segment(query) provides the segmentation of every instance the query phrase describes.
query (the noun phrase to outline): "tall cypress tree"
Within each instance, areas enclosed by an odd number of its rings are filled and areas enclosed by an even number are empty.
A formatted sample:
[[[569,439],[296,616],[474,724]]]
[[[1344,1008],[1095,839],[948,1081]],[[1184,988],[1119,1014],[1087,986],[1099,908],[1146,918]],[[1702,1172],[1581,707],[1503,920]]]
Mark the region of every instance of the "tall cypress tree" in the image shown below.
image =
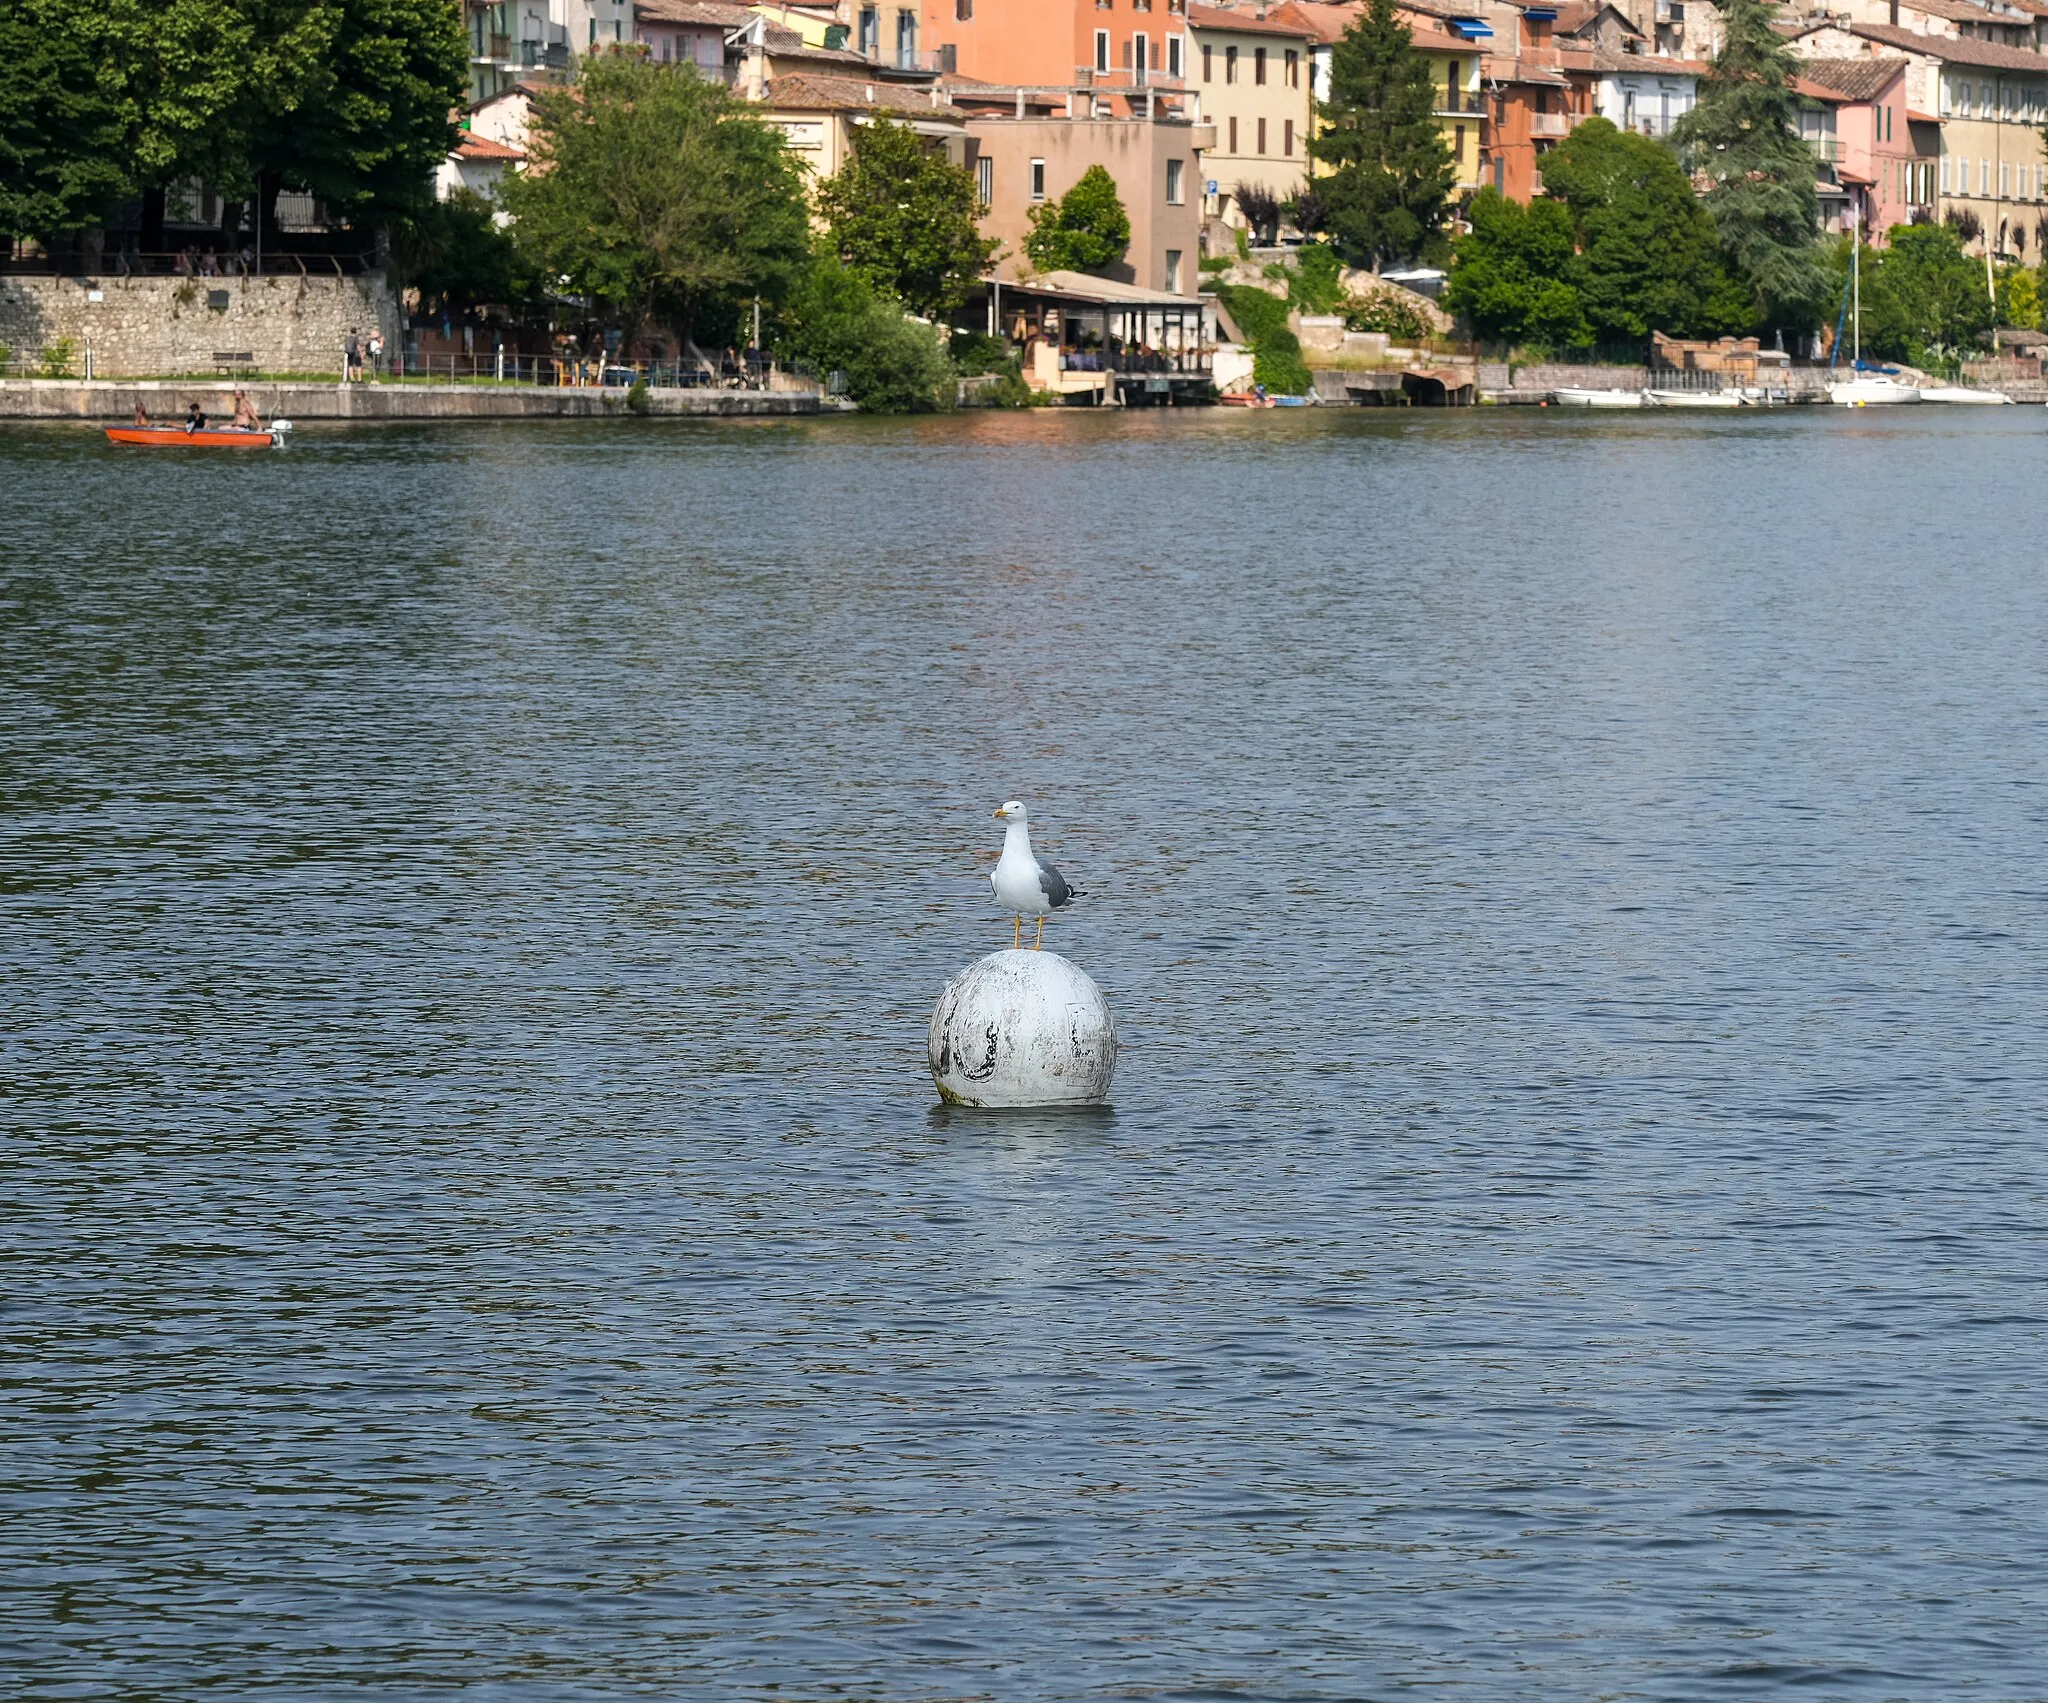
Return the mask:
[[[1443,247],[1442,228],[1449,212],[1448,196],[1455,182],[1455,162],[1435,117],[1435,87],[1427,59],[1413,45],[1411,32],[1396,16],[1392,0],[1373,0],[1333,47],[1329,99],[1318,107],[1320,128],[1309,144],[1310,159],[1332,168],[1312,185],[1325,207],[1325,230],[1347,261],[1361,265],[1433,254]]]
[[[1762,316],[1771,324],[1802,328],[1815,322],[1829,288],[1819,244],[1815,157],[1795,132],[1797,99],[1789,85],[1795,62],[1789,48],[1771,26],[1777,9],[1763,0],[1721,0],[1726,42],[1702,82],[1697,105],[1674,127],[1673,139],[1687,168],[1710,181],[1704,200],[1725,254],[1749,280]]]

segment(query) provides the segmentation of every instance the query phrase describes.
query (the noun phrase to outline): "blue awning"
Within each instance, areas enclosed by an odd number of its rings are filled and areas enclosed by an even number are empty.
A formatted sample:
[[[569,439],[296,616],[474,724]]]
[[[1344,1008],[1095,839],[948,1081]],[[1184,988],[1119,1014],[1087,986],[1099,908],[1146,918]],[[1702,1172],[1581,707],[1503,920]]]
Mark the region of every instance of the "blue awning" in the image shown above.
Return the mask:
[[[1491,27],[1482,19],[1475,17],[1463,17],[1450,20],[1451,28],[1466,39],[1491,38],[1494,33]]]
[[[1533,21],[1555,21],[1558,12],[1555,7],[1524,7],[1523,12],[1524,17]]]

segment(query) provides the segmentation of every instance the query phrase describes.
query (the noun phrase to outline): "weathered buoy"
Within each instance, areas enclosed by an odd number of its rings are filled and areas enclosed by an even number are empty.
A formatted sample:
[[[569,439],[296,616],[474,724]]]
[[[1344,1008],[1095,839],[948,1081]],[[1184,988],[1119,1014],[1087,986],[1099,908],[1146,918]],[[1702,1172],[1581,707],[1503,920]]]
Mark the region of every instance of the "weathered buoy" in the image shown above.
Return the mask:
[[[1105,1104],[1118,1055],[1114,1024],[1101,990],[1084,971],[1054,952],[1002,949],[961,970],[942,990],[931,1020],[928,1042],[931,1073],[940,1096],[950,1104],[994,1108]]]

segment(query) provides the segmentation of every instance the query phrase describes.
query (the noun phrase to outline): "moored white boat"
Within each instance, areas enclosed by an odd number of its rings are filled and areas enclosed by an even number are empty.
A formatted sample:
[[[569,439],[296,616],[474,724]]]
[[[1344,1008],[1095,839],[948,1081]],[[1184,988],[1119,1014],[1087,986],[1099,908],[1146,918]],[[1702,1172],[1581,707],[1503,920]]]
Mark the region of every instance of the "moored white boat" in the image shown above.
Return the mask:
[[[1920,403],[1924,397],[1919,389],[1882,375],[1868,375],[1828,386],[1831,404],[1845,406],[1863,406]]]
[[[1745,399],[1739,391],[1699,391],[1664,389],[1651,389],[1646,394],[1650,405],[1661,407],[1718,408],[1725,409],[1746,406]]]
[[[2013,398],[1997,392],[1958,386],[1921,387],[1920,400],[1929,403],[1983,405],[2012,405]]]
[[[1644,406],[1643,392],[1637,390],[1565,387],[1552,391],[1552,400],[1560,405],[1615,409],[1634,409]]]

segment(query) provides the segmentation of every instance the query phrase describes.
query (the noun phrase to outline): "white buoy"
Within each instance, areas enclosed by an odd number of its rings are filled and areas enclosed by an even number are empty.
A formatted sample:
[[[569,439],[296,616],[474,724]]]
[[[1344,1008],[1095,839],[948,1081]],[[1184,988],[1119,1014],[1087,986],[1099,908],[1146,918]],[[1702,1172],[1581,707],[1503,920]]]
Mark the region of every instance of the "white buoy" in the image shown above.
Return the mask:
[[[939,1095],[949,1103],[990,1109],[1105,1104],[1118,1055],[1114,1025],[1102,992],[1085,972],[1056,953],[1028,949],[996,951],[962,970],[944,987],[932,1016],[928,1040],[930,1067]]]

